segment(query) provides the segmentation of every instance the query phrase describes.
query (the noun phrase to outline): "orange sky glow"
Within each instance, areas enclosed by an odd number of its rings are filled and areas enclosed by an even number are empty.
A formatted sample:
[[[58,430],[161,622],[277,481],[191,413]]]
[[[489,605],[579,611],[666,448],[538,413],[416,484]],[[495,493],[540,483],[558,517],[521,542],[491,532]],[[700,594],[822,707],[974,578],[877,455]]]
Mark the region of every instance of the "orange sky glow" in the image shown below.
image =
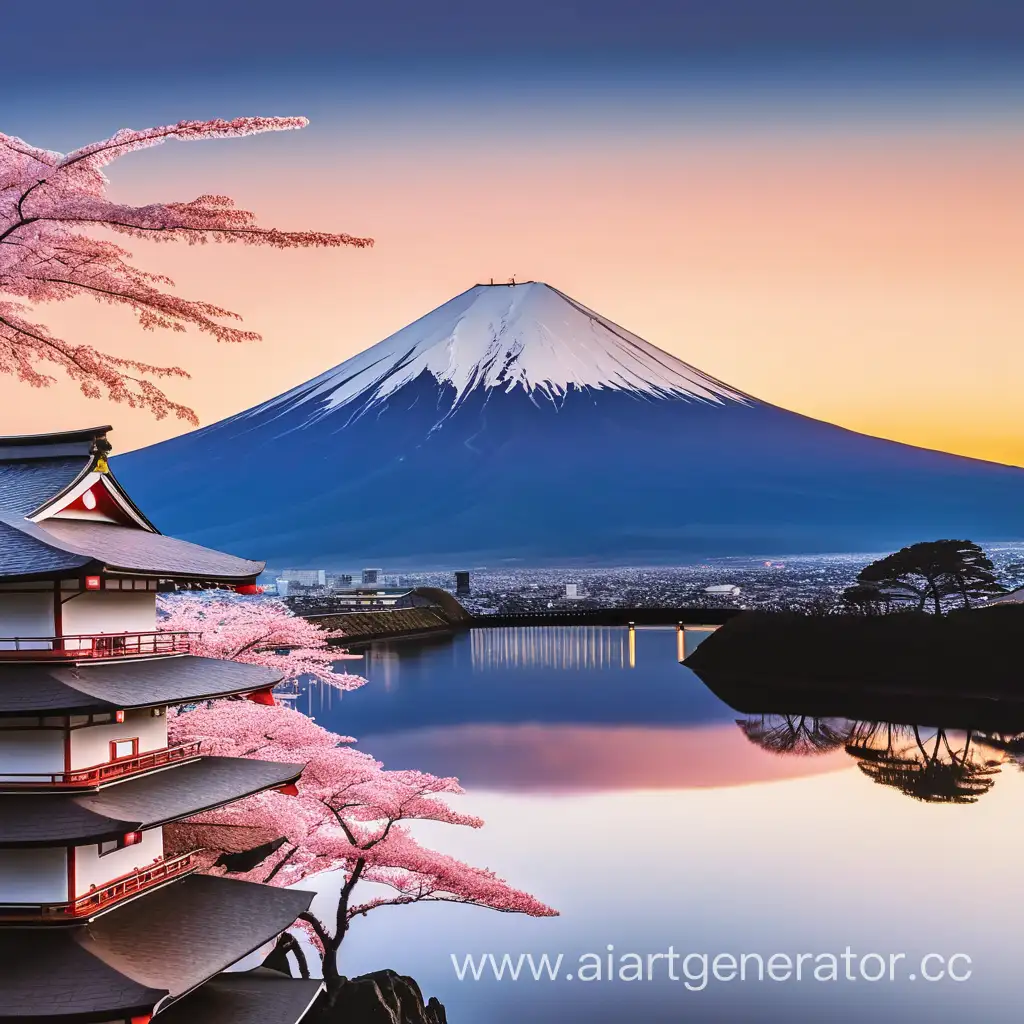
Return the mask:
[[[172,397],[194,406],[203,424],[230,415],[299,383],[380,340],[478,281],[543,279],[684,360],[766,401],[874,435],[1024,466],[1024,429],[1018,409],[1024,354],[1019,338],[1024,316],[1024,208],[1018,199],[1024,164],[1024,137],[1004,126],[973,130],[755,132],[694,129],[624,138],[599,131],[567,136],[520,127],[509,141],[496,137],[437,139],[428,133],[352,135],[326,125],[316,134],[158,149],[134,155],[111,168],[113,195],[135,203],[225,192],[275,226],[343,230],[376,238],[373,250],[279,252],[228,246],[160,246],[131,241],[139,265],[172,275],[181,294],[225,304],[265,337],[261,343],[225,347],[199,336],[141,332],[126,312],[84,300],[46,307],[41,316],[59,336],[142,359],[185,366],[193,379],[167,383]],[[172,436],[185,425],[83,397],[66,381],[38,391],[3,377],[0,381],[0,432],[20,434],[111,421],[120,451]]]

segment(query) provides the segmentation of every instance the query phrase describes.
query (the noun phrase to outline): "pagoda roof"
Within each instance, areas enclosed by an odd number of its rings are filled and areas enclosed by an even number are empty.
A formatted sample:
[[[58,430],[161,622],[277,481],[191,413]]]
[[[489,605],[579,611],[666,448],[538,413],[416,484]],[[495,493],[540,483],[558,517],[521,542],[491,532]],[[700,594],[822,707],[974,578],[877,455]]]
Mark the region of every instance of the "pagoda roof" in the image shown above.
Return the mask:
[[[58,1022],[62,1024],[82,1024],[154,1014],[194,990],[280,933],[308,908],[314,893],[194,874],[121,906],[84,925],[55,928],[0,928],[0,1020]],[[280,1018],[260,1015],[257,1019],[273,1024]],[[213,997],[226,988],[219,978]],[[200,998],[201,989],[188,998]]]
[[[173,577],[208,582],[242,583],[255,580],[265,567],[265,562],[245,559],[139,528],[79,520],[47,519],[38,524],[9,513],[0,513],[0,579],[46,578],[62,574],[79,575],[90,572],[104,572]]]
[[[297,1024],[306,1014],[325,985],[318,979],[295,979],[265,968],[257,968],[250,971],[220,974],[162,1012],[159,1018],[160,1024]]]
[[[78,664],[37,662],[0,665],[0,717],[103,713],[118,710],[167,706],[246,693],[274,686],[283,678],[283,670],[225,660],[187,655],[172,657]]]
[[[138,777],[90,793],[14,794],[0,795],[0,848],[57,846],[93,844],[154,827],[228,804],[250,795],[297,781],[305,765],[301,764],[226,757],[202,757],[196,760]]]
[[[106,438],[109,425],[82,430],[40,435],[0,437],[0,580],[52,578],[57,575],[107,572],[169,577],[201,582],[235,584],[253,581],[265,568],[265,563],[234,556],[162,535],[130,499],[107,466],[106,456],[112,448]],[[62,519],[62,511],[80,492],[100,486],[115,502],[128,526],[79,517]]]
[[[30,459],[65,457],[87,457],[92,454],[109,452],[110,446],[105,436],[114,428],[108,425],[72,430],[37,434],[0,436],[0,460],[19,458]]]

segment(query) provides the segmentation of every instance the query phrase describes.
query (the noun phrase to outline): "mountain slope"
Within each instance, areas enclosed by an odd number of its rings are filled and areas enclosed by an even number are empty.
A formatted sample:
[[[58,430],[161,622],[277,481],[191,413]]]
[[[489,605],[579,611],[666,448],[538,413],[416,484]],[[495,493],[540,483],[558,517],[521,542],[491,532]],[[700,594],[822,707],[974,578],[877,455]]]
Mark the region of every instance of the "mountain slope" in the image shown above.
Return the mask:
[[[1024,471],[870,438],[759,402],[647,343],[545,284],[474,287],[385,340],[304,385],[227,420],[114,460],[117,474],[164,531],[283,563],[349,566],[376,561],[395,566],[512,560],[534,565],[583,560],[606,564],[663,563],[710,555],[881,549],[939,535],[1003,540],[1024,534]],[[168,486],[185,469],[188,487]]]

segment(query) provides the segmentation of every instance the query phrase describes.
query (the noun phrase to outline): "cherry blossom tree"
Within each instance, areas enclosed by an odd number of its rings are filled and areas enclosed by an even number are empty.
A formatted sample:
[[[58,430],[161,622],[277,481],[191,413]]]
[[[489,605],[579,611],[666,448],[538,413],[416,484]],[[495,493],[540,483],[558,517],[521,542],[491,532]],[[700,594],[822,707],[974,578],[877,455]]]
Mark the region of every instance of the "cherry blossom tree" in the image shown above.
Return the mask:
[[[262,793],[164,829],[169,849],[176,853],[202,847],[201,860],[207,872],[278,885],[291,885],[327,871],[340,872],[339,893],[331,921],[306,912],[298,922],[321,954],[329,1001],[341,980],[336,957],[354,919],[381,908],[428,902],[448,902],[479,906],[506,913],[553,917],[556,912],[529,894],[516,889],[489,870],[478,868],[422,846],[407,823],[421,819],[477,828],[484,824],[479,818],[456,811],[442,798],[462,792],[457,780],[414,771],[388,771],[372,757],[349,746],[351,738],[333,734],[292,708],[258,705],[243,701],[221,701],[179,714],[168,721],[174,743],[201,741],[208,754],[242,756],[306,764],[295,796],[276,792]],[[303,974],[309,969],[294,935],[279,939],[276,954],[294,953]],[[377,883],[365,898],[356,896],[360,883]]]
[[[195,655],[250,663],[284,670],[286,682],[307,675],[338,690],[353,690],[367,681],[360,676],[334,671],[334,663],[354,656],[329,646],[329,641],[343,638],[342,631],[326,630],[295,614],[281,601],[265,598],[222,597],[187,593],[161,597],[160,606],[160,630],[190,632],[202,635],[192,640],[191,649]]]
[[[231,120],[188,121],[142,130],[126,130],[66,154],[36,148],[18,138],[0,133],[0,370],[38,388],[54,381],[44,370],[48,365],[61,369],[89,397],[106,397],[151,412],[159,419],[170,413],[197,424],[193,411],[169,399],[151,378],[188,377],[181,367],[158,366],[113,355],[56,337],[25,306],[84,295],[132,310],[143,329],[183,331],[191,327],[225,343],[256,340],[260,335],[225,324],[240,317],[207,301],[184,299],[166,290],[174,284],[168,277],[144,271],[131,264],[131,252],[112,242],[88,233],[99,227],[123,236],[198,244],[214,241],[283,248],[369,246],[373,240],[340,233],[280,230],[257,226],[253,213],[237,208],[227,196],[204,195],[192,200],[133,206],[114,202],[106,197],[108,181],[102,169],[123,155],[175,139],[182,141],[228,138],[304,127],[308,122],[302,117],[244,117]]]

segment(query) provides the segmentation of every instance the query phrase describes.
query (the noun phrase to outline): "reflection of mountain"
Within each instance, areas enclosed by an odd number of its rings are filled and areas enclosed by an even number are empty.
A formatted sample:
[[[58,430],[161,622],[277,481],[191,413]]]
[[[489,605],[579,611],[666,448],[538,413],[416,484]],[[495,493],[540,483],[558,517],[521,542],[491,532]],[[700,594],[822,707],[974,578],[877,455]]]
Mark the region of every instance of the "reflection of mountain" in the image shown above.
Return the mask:
[[[819,758],[768,758],[743,740],[731,723],[676,727],[523,724],[519,725],[463,725],[360,737],[360,744],[392,768],[417,768],[441,775],[457,775],[465,786],[506,791],[585,792],[630,789],[673,789],[724,787],[820,774],[847,767],[850,761],[838,750]]]
[[[591,791],[610,789],[729,786],[827,771],[848,763],[841,752],[815,761],[770,759],[744,741],[733,726],[735,714],[678,663],[680,636],[674,628],[637,629],[632,636],[635,667],[630,669],[630,634],[625,628],[539,628],[478,630],[411,643],[375,644],[369,648],[363,665],[348,661],[343,667],[365,674],[371,682],[359,690],[342,695],[304,686],[295,705],[335,732],[357,736],[360,746],[394,768],[420,768],[443,776],[456,775],[468,786],[500,790]]]
[[[856,760],[861,771],[876,783],[893,788],[907,796],[929,803],[973,803],[993,787],[1002,762],[985,756],[970,729],[961,736],[943,728],[929,729],[886,722],[850,721],[839,719],[824,720],[801,715],[763,714],[738,720],[736,725],[751,742],[773,752],[807,757],[840,748]]]

